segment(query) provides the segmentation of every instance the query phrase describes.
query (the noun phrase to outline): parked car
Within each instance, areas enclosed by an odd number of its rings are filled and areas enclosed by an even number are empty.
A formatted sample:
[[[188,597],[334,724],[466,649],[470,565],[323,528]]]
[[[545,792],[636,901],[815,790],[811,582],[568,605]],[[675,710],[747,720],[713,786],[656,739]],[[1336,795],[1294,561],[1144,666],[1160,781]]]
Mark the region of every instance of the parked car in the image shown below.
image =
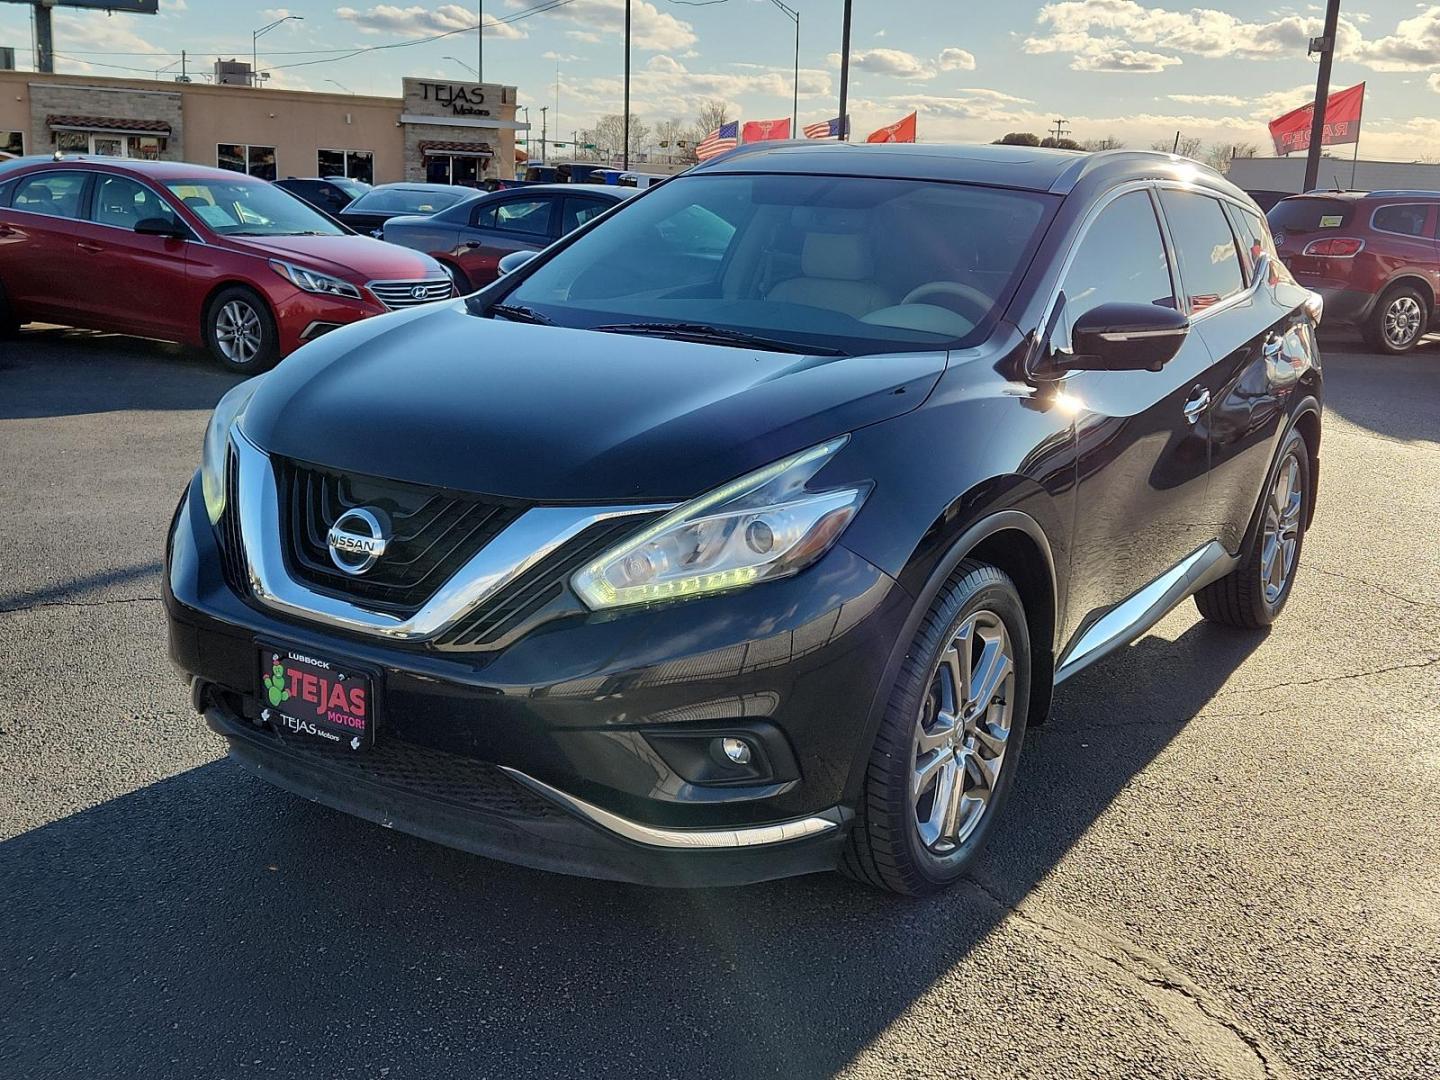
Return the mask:
[[[302,201],[267,182],[229,171],[171,162],[44,157],[0,165],[0,328],[12,330],[24,322],[44,321],[204,345],[227,370],[250,374],[265,370],[305,342],[348,322],[452,295],[451,283],[441,266],[427,256],[348,233]]]
[[[404,182],[377,186],[357,199],[336,215],[340,221],[357,232],[378,238],[385,223],[398,216],[434,214],[476,197],[480,194],[476,189],[449,185]]]
[[[496,192],[458,204],[432,216],[391,218],[383,227],[384,240],[429,253],[448,269],[460,293],[470,292],[494,281],[499,275],[499,260],[513,251],[537,251],[635,193],[634,189],[565,183],[527,186],[522,189]]]
[[[286,177],[273,183],[329,215],[338,215],[359,197],[373,189],[371,184],[342,177],[308,178]]]
[[[1440,218],[1440,192],[1386,190],[1371,192],[1319,192],[1289,197],[1276,204],[1267,215],[1279,254],[1299,282],[1324,296],[1327,320],[1356,326],[1372,348],[1392,355],[1412,350],[1430,329],[1440,286],[1440,248],[1436,237]]]
[[[1259,208],[1217,173],[1163,154],[1117,151],[1083,156],[1030,148],[826,144],[745,147],[652,189],[471,297],[342,331],[224,397],[209,426],[200,469],[176,511],[164,576],[172,658],[191,677],[193,702],[243,766],[316,802],[473,852],[552,870],[670,885],[733,883],[831,868],[905,894],[954,883],[998,825],[1028,727],[1046,718],[1054,686],[1125,646],[1190,594],[1211,622],[1250,629],[1272,623],[1289,600],[1317,490],[1322,394],[1314,298],[1275,263]],[[719,230],[728,242],[719,255],[694,240]]]

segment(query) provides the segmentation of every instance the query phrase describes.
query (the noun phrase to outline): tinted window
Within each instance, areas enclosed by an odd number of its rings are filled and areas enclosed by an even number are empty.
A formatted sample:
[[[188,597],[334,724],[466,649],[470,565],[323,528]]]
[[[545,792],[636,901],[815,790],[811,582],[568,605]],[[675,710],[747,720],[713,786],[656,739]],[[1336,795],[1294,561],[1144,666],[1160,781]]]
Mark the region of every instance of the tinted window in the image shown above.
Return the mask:
[[[613,204],[599,199],[567,197],[564,202],[561,227],[561,235],[566,234],[608,209]]]
[[[1225,205],[1240,242],[1241,255],[1245,265],[1247,281],[1254,281],[1253,271],[1260,254],[1267,254],[1269,258],[1269,280],[1272,285],[1281,280],[1290,280],[1289,272],[1280,258],[1264,218],[1252,211],[1230,204]]]
[[[15,209],[58,217],[76,219],[82,217],[82,202],[81,197],[86,180],[86,174],[72,171],[42,173],[20,179],[17,183],[12,202]]]
[[[1177,255],[1181,279],[1188,298],[1188,311],[1201,311],[1240,291],[1244,283],[1234,236],[1220,202],[1204,195],[1171,190],[1161,190],[1160,197]]]
[[[302,200],[281,188],[268,183],[238,178],[232,181],[203,178],[168,182],[165,187],[196,216],[217,233],[240,236],[343,235],[342,230]]]
[[[1267,216],[1271,229],[1277,233],[1287,232],[1299,234],[1341,228],[1348,224],[1354,205],[1353,201],[1312,197],[1291,197],[1283,200],[1275,205]]]
[[[358,213],[380,213],[396,215],[431,214],[447,208],[462,200],[473,196],[474,192],[461,188],[450,190],[423,189],[400,187],[382,187],[373,189],[359,197],[348,209]]]
[[[1428,215],[1428,206],[1421,204],[1400,204],[1380,207],[1373,212],[1372,227],[1376,230],[1418,237],[1426,235],[1425,227]]]
[[[158,218],[176,222],[176,215],[157,193],[132,179],[119,176],[104,176],[97,179],[93,218],[98,223],[132,230],[138,221]]]
[[[549,233],[552,200],[548,198],[536,198],[505,201],[497,204],[493,228],[498,230],[543,235]]]
[[[1105,303],[1152,304],[1169,308],[1176,307],[1168,261],[1150,197],[1145,191],[1124,194],[1105,207],[1091,224],[1080,243],[1062,286],[1067,301],[1062,315],[1067,341],[1070,328],[1083,313]]]

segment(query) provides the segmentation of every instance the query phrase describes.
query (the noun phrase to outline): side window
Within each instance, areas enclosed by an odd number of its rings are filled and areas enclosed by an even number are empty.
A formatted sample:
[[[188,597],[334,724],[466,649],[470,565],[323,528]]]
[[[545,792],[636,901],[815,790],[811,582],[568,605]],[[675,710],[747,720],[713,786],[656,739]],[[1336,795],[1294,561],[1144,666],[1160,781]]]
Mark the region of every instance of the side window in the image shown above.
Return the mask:
[[[1240,242],[1241,255],[1245,268],[1247,281],[1253,282],[1255,265],[1261,254],[1268,254],[1270,261],[1269,284],[1276,284],[1287,272],[1279,256],[1264,219],[1255,213],[1232,204],[1226,204],[1226,210]]]
[[[552,202],[550,198],[508,200],[496,205],[494,228],[501,231],[517,232],[543,235],[548,234],[549,230]]]
[[[590,198],[579,198],[571,196],[565,198],[562,215],[560,234],[565,235],[609,208],[611,204],[602,200]]]
[[[1218,200],[1196,193],[1162,189],[1160,199],[1177,253],[1182,282],[1188,298],[1188,311],[1198,313],[1243,290],[1243,278],[1235,239],[1221,204]]]
[[[1103,209],[1088,228],[1066,274],[1062,288],[1066,298],[1063,320],[1066,341],[1075,321],[1086,312],[1106,303],[1152,304],[1173,309],[1176,305],[1169,265],[1149,193],[1137,191],[1120,196]]]
[[[492,201],[480,200],[472,214],[471,225],[480,228],[493,229],[495,225],[496,213],[496,204]]]
[[[159,218],[175,221],[175,212],[153,191],[131,179],[119,176],[98,177],[93,216],[97,223],[133,230],[136,223],[144,219]]]
[[[1379,207],[1372,216],[1372,227],[1378,231],[1393,233],[1409,236],[1421,237],[1426,235],[1425,227],[1428,214],[1428,207],[1420,204],[1399,204]]]
[[[86,180],[86,173],[71,171],[56,171],[37,174],[20,179],[17,183],[11,205],[16,209],[63,218],[76,219],[82,217],[82,196]]]

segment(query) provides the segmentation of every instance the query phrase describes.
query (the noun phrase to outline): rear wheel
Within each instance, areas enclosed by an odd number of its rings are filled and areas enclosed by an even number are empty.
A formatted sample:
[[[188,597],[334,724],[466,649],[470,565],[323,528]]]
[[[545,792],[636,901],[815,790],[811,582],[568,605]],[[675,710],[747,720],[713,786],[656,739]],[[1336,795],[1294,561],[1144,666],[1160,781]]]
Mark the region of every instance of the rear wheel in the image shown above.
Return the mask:
[[[1426,332],[1430,315],[1428,302],[1421,292],[1413,286],[1403,285],[1389,290],[1377,301],[1375,308],[1363,329],[1367,342],[1379,351],[1393,355],[1403,354],[1413,349]]]
[[[0,338],[12,338],[19,334],[21,323],[11,308],[2,286],[0,289]]]
[[[241,286],[234,286],[223,290],[214,297],[207,310],[204,328],[206,342],[214,359],[227,371],[248,375],[258,374],[273,367],[279,358],[279,334],[267,303],[256,292]]]
[[[992,831],[1013,781],[1023,741],[1029,697],[1030,647],[1023,605],[1011,579],[992,565],[963,561],[929,608],[901,669],[870,757],[861,801],[841,868],[848,876],[899,893],[915,895],[939,891],[966,873]]]
[[[1289,596],[1298,566],[1308,517],[1310,493],[1310,456],[1304,437],[1294,429],[1287,436],[1266,491],[1260,526],[1254,539],[1238,566],[1227,576],[1205,587],[1195,595],[1196,606],[1207,621],[1248,629],[1267,627],[1279,616]]]

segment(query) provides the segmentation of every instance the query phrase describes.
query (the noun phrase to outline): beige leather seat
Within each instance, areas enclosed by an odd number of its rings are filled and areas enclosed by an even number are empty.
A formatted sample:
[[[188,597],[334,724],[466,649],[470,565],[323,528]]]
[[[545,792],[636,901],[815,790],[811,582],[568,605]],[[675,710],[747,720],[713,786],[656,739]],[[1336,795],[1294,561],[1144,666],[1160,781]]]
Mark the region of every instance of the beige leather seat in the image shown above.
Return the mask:
[[[801,258],[802,276],[779,282],[769,290],[767,299],[822,308],[849,314],[857,318],[893,302],[888,292],[872,280],[873,262],[865,237],[859,234],[811,233],[805,237]]]

